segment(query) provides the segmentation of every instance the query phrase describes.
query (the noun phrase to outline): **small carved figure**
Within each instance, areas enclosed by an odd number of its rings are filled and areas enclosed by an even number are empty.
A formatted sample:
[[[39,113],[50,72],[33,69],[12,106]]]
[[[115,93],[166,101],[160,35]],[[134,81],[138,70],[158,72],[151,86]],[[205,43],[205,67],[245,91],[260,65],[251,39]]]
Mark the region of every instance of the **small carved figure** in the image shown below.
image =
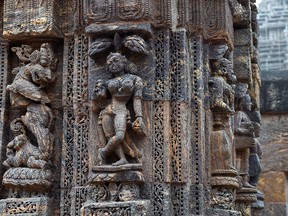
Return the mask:
[[[27,136],[24,134],[22,134],[17,136],[12,141],[8,143],[7,147],[7,151],[6,154],[7,158],[3,163],[4,166],[8,168],[13,167],[23,167],[38,168],[42,168],[46,165],[46,161],[39,159],[41,153],[40,152],[38,148],[30,143]]]
[[[255,139],[254,137],[255,142],[255,146],[254,146],[250,148],[249,163],[249,177],[250,175],[249,183],[254,186],[257,186],[262,170],[261,161],[260,161],[262,154],[262,148],[260,143],[258,139],[256,138],[260,137],[261,129],[262,131],[261,122],[261,115],[259,111],[255,110],[249,112],[248,115],[253,124],[255,133]]]
[[[247,114],[245,113],[251,111],[252,101],[251,103],[251,98],[247,92],[246,94],[241,96],[237,101],[238,102],[237,107],[238,111],[235,113],[234,118],[234,128],[235,140],[236,158],[239,162],[237,168],[239,173],[242,178],[243,187],[252,187],[248,182],[249,159],[249,148],[255,146],[254,133],[254,128]]]
[[[107,81],[101,80],[96,81],[94,92],[95,101],[100,102],[109,99],[110,103],[99,113],[99,125],[106,139],[106,142],[104,147],[98,149],[98,165],[106,163],[107,157],[113,153],[115,153],[119,160],[111,165],[115,166],[129,163],[128,162],[125,155],[126,154],[136,159],[140,157],[140,152],[127,133],[127,128],[130,124],[131,118],[130,113],[127,107],[127,103],[131,101],[133,102],[133,108],[135,115],[135,120],[132,124],[132,129],[139,134],[143,134],[144,126],[142,112],[142,95],[143,83],[141,78],[135,75],[127,73],[129,72],[127,58],[119,53],[111,53],[107,58],[107,70],[113,74],[115,77]]]
[[[28,106],[31,102],[31,100],[37,102],[41,102],[42,104],[46,104],[51,102],[48,96],[42,89],[54,81],[56,77],[52,72],[56,70],[57,61],[54,57],[51,45],[47,43],[43,43],[40,48],[40,51],[36,50],[29,56],[30,63],[23,66],[17,67],[13,69],[12,73],[16,75],[11,85],[7,85],[7,90],[10,91],[10,97],[11,103],[13,107],[24,106]],[[14,50],[18,56],[22,54],[14,46]],[[20,58],[21,59],[27,60],[27,52],[24,52],[25,56]]]
[[[233,69],[232,62],[225,58],[222,58],[217,60],[213,60],[211,64],[212,72],[212,77],[210,77],[208,82],[210,91],[212,104],[211,103],[211,108],[214,109],[216,108],[224,110],[229,113],[233,113],[234,93],[234,85],[236,81],[236,77],[233,71]]]

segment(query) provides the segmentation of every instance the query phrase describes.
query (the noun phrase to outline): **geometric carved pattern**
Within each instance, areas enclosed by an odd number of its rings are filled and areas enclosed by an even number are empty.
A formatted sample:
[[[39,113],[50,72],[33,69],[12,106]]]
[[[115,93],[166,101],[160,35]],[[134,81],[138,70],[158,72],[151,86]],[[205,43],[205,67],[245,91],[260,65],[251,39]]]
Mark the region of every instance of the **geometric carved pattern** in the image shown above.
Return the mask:
[[[183,216],[187,215],[185,208],[187,208],[186,207],[183,202],[185,199],[186,194],[184,193],[188,190],[182,185],[172,185],[171,189],[171,193],[173,209],[173,215],[176,216]]]
[[[171,0],[153,0],[153,9],[154,7],[153,15],[154,13],[153,21],[154,25],[159,26],[166,26],[171,24]]]
[[[169,69],[169,54],[168,56],[169,50],[169,31],[167,30],[159,30],[154,32],[155,35],[154,40],[154,48],[156,57],[155,74],[155,83],[156,81],[155,90],[155,100],[161,100],[170,99],[169,78],[169,73],[168,75]]]
[[[88,173],[88,154],[89,132],[88,103],[88,71],[87,67],[88,61],[88,40],[87,36],[83,34],[75,37],[75,48],[74,52],[75,54],[74,75],[74,80],[73,84],[74,88],[73,97],[73,104],[78,106],[79,110],[74,110],[75,118],[77,118],[77,115],[83,115],[80,122],[79,121],[76,126],[75,124],[74,144],[77,148],[74,147],[74,168],[76,166],[74,183],[78,186],[82,186],[86,184],[87,177]]]
[[[187,64],[187,47],[185,47],[185,44],[187,40],[185,31],[179,31],[177,32],[172,32],[170,35],[170,82],[171,96],[171,100],[182,100],[187,101],[187,94],[188,96],[187,87],[187,72],[186,68]]]
[[[61,187],[65,189],[61,196],[61,203],[65,203],[61,207],[61,215],[70,215],[71,211],[71,195],[70,195],[73,182],[73,160],[74,138],[74,129],[75,117],[73,109],[73,87],[74,65],[74,38],[67,38],[64,42],[65,46],[64,55],[64,59],[66,59],[66,63],[64,67],[63,76],[63,104],[64,108],[63,112],[63,119],[64,139],[62,145],[62,167],[61,174],[62,172],[61,178],[62,176],[61,183]]]
[[[201,159],[202,161],[201,154],[201,125],[201,121],[203,117],[200,109],[201,105],[201,96],[203,97],[200,90],[201,86],[199,84],[200,79],[202,79],[202,75],[200,71],[201,65],[201,50],[199,45],[202,41],[201,38],[193,38],[191,41],[193,54],[192,55],[192,67],[191,67],[193,71],[191,72],[192,78],[192,111],[193,115],[192,118],[193,125],[192,126],[192,133],[193,138],[192,147],[192,153],[191,158],[193,158],[192,165],[193,169],[192,170],[192,174],[191,178],[194,185],[193,196],[194,200],[192,201],[195,203],[193,211],[195,211],[195,214],[200,214],[200,204],[201,196],[203,196],[201,189],[202,188],[200,184],[202,175],[201,164]]]
[[[182,153],[184,149],[183,148],[186,143],[183,139],[185,133],[182,122],[182,118],[184,121],[187,117],[185,110],[181,105],[181,104],[176,102],[172,102],[171,105],[171,111],[170,109],[171,115],[170,120],[171,132],[170,141],[171,145],[170,148],[172,152],[171,164],[172,166],[171,175],[173,183],[174,182],[180,182],[185,181],[184,174],[184,166],[183,166],[186,157],[184,157],[183,153]]]
[[[72,214],[70,215],[80,216],[80,210],[83,204],[87,199],[88,193],[87,188],[79,187],[80,188],[73,189],[73,194],[75,194],[75,196],[72,202]]]
[[[7,70],[8,52],[8,42],[5,41],[0,38],[0,106],[1,112],[3,107],[4,109],[5,103],[6,88]]]
[[[149,9],[149,3],[145,0],[117,0],[113,1],[107,0],[85,0],[85,19],[87,24],[94,23],[101,23],[105,22],[107,23],[111,22],[144,20],[148,19]]]
[[[96,215],[94,216],[100,215],[98,216],[102,215],[113,216],[113,215],[122,216],[132,216],[131,211],[131,207],[127,206],[128,207],[111,207],[93,208],[85,209],[85,215],[89,216],[90,215]]]
[[[164,216],[164,201],[165,195],[164,188],[165,186],[163,184],[159,183],[155,183],[153,186],[153,215],[162,216],[162,215]]]
[[[154,104],[154,146],[153,161],[154,181],[157,182],[163,182],[165,178],[164,175],[165,168],[164,145],[164,110],[163,103],[157,100]]]
[[[179,0],[178,2],[177,9],[178,15],[177,26],[182,27],[184,27],[186,22],[187,22],[188,18],[187,15],[188,17],[188,7],[191,3],[189,5],[189,1],[183,0]]]
[[[171,101],[170,104],[170,126],[171,130],[170,137],[170,149],[172,150],[171,161],[172,168],[171,173],[171,177],[173,182],[180,182],[184,181],[184,174],[183,176],[184,166],[183,166],[185,159],[183,153],[185,143],[187,142],[182,138],[186,138],[185,128],[182,122],[186,122],[187,115],[185,115],[187,109],[183,109],[183,106],[186,101],[188,101],[187,96],[188,94],[186,81],[188,80],[187,69],[187,48],[185,47],[186,35],[186,31],[180,31],[176,32],[171,32],[170,37],[170,78]]]

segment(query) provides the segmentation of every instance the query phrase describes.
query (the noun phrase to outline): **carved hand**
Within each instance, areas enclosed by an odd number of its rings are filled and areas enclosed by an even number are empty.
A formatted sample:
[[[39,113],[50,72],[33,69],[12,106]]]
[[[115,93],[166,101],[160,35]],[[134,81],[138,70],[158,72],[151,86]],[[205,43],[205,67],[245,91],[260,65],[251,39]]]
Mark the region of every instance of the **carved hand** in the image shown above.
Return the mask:
[[[145,127],[143,120],[143,118],[141,117],[137,117],[135,121],[132,123],[132,127],[135,132],[139,134],[144,134],[142,135],[146,134],[144,132],[144,125]]]

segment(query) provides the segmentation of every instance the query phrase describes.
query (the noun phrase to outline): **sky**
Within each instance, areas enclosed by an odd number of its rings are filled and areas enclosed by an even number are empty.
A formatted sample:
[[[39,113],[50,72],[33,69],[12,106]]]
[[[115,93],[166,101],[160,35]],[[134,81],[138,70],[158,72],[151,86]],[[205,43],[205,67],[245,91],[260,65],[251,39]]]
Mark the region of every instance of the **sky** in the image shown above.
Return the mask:
[[[257,7],[259,4],[259,3],[263,0],[256,0]]]

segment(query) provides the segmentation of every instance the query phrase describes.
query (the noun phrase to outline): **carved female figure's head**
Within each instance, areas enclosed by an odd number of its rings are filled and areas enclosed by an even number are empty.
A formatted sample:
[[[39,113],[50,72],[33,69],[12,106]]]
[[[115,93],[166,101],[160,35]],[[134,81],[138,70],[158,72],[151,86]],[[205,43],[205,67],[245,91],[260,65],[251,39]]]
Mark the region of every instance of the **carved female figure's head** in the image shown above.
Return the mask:
[[[111,54],[107,57],[107,61],[106,63],[108,71],[115,75],[126,71],[127,61],[126,57],[123,55],[119,53],[109,53]]]
[[[231,61],[225,58],[221,58],[216,60],[215,60],[211,62],[211,66],[213,74],[226,75],[233,72],[233,68],[232,63]]]
[[[252,105],[252,103],[251,98],[249,94],[246,94],[242,96],[239,100],[239,109],[242,111],[251,111]]]

